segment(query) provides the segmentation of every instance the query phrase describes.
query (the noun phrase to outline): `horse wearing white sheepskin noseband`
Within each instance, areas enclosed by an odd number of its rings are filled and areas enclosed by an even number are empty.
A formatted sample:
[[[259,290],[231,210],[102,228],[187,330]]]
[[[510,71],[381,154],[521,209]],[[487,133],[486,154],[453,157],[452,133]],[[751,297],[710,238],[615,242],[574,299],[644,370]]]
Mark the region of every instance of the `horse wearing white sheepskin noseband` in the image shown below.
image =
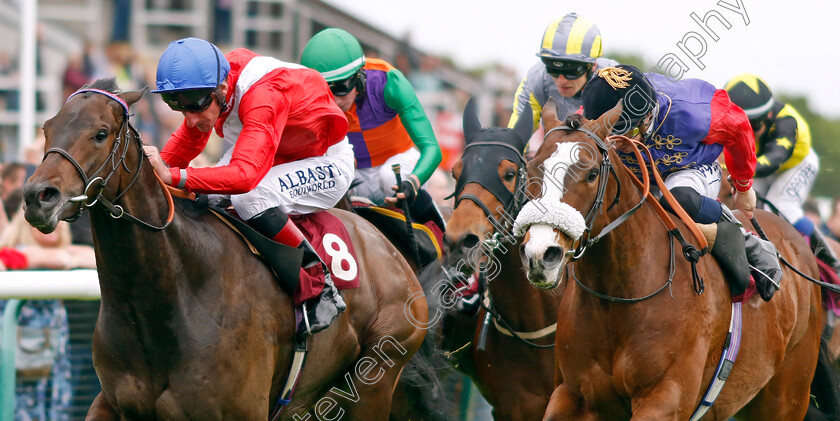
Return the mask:
[[[551,203],[550,206],[537,206],[534,200],[525,204],[517,216],[514,227],[514,235],[518,237],[524,236],[525,232],[533,225],[540,224],[548,225],[561,231],[573,239],[576,240],[581,237],[585,229],[585,223],[584,218],[581,213],[571,206],[562,202]]]

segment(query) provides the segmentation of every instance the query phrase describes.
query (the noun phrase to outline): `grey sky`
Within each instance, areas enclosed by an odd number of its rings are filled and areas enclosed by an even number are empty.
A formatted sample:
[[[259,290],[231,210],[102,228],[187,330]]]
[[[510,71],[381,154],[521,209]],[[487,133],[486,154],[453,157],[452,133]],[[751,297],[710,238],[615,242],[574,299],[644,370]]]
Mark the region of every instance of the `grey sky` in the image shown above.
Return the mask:
[[[535,61],[543,31],[550,21],[570,12],[576,12],[597,24],[602,34],[605,57],[615,51],[640,53],[649,63],[655,63],[668,53],[676,55],[690,70],[683,76],[702,78],[720,87],[732,76],[745,72],[756,73],[766,81],[775,92],[806,95],[816,111],[840,118],[840,37],[836,17],[840,11],[840,3],[827,0],[696,0],[689,2],[643,0],[598,0],[573,3],[554,0],[424,0],[418,3],[389,0],[326,0],[332,4],[397,37],[410,33],[413,44],[425,51],[448,55],[465,67],[497,60],[516,69],[521,77]],[[716,41],[691,18],[692,12],[702,19],[712,10],[718,11],[731,28],[714,18],[709,19],[710,30],[720,38]],[[687,36],[685,46],[697,53],[702,49],[698,36],[706,43],[706,51],[699,60],[704,70],[676,45]],[[743,15],[729,9],[746,9],[747,24]]]

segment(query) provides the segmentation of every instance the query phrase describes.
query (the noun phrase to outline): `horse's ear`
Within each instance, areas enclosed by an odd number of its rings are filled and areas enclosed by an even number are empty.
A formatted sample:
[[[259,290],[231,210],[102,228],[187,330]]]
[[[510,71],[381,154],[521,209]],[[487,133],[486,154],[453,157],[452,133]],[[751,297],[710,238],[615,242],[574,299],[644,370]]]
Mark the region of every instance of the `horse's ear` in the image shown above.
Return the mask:
[[[542,117],[545,127],[553,127],[557,125],[559,119],[558,116],[558,108],[556,103],[553,98],[549,97],[548,101],[545,104],[542,109],[541,117]]]
[[[623,99],[620,99],[616,105],[611,109],[602,114],[599,118],[594,121],[591,121],[588,125],[589,128],[602,139],[604,139],[612,133],[612,128],[614,127],[621,117],[623,106]]]
[[[517,121],[513,129],[522,142],[522,150],[525,146],[533,133],[533,111],[530,104],[526,104]]]
[[[475,134],[482,130],[482,127],[477,112],[477,107],[475,103],[475,98],[471,97],[464,110],[463,117],[463,128],[465,139],[469,140]]]
[[[130,91],[120,93],[118,96],[121,98],[130,106],[140,100],[143,95],[149,90],[148,86],[147,86],[140,90]]]

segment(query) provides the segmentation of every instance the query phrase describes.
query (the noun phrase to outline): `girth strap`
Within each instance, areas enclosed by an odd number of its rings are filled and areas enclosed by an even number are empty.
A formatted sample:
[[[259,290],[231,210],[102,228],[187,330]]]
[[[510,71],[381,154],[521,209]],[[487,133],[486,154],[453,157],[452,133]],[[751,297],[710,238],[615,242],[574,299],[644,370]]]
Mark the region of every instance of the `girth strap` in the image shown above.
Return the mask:
[[[736,360],[741,341],[742,321],[742,302],[733,302],[732,309],[730,327],[725,340],[720,360],[713,377],[712,381],[689,421],[699,421],[711,407],[717,398],[727,380]]]

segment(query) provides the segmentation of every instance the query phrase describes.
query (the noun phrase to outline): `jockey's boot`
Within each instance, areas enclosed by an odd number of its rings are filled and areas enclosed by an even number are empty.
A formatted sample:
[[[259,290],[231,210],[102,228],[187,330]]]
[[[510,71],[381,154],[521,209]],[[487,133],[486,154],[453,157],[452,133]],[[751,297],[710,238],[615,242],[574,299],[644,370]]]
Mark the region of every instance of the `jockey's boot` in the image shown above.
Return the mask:
[[[758,293],[765,301],[769,301],[773,295],[780,287],[780,281],[783,274],[775,247],[771,242],[764,240],[745,230],[727,207],[722,204],[722,213],[718,225],[719,232],[722,222],[727,222],[738,228],[743,239],[749,270],[753,275]]]
[[[818,227],[814,227],[809,237],[811,249],[818,259],[832,267],[835,272],[840,276],[840,260],[828,244],[824,236]]]
[[[279,207],[273,207],[255,216],[247,221],[251,226],[278,243],[301,249],[303,253],[300,278],[305,282],[312,277],[304,270],[320,263],[324,274],[324,287],[319,295],[302,303],[303,318],[298,328],[298,332],[305,332],[309,335],[316,333],[327,328],[334,319],[346,309],[346,304],[331,279],[331,275],[327,266],[316,252],[312,245],[295,225]]]

